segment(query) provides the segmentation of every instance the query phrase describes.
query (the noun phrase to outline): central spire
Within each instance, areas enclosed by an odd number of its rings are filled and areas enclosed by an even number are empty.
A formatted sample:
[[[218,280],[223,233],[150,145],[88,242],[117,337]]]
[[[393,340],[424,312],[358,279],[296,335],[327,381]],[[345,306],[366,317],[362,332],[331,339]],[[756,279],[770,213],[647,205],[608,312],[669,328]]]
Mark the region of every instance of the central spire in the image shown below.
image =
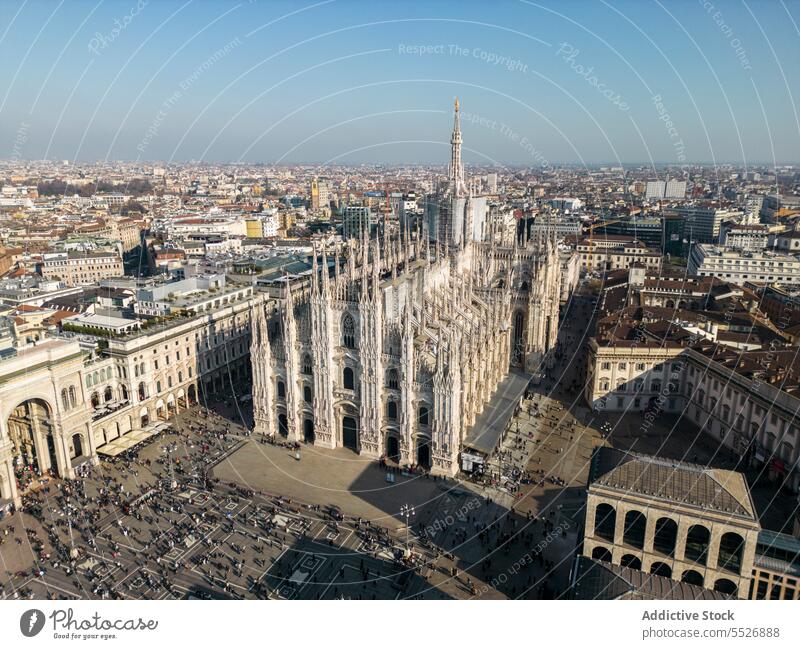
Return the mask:
[[[464,172],[461,157],[461,149],[462,139],[460,126],[459,109],[459,101],[456,97],[454,105],[454,126],[451,138],[451,158],[449,172],[449,177],[452,193],[456,196],[462,196],[466,194],[466,189],[464,181]]]

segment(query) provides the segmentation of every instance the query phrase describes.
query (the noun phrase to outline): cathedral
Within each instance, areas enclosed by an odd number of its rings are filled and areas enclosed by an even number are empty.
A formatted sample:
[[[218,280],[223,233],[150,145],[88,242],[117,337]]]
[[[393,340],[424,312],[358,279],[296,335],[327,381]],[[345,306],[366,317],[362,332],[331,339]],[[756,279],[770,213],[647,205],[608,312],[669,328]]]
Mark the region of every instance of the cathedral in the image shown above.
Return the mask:
[[[451,205],[461,206],[460,218],[412,232],[406,227],[395,237],[353,239],[313,251],[311,275],[284,279],[280,297],[253,308],[251,350],[255,433],[328,448],[346,447],[369,458],[385,457],[404,465],[414,465],[441,475],[455,475],[467,437],[509,373],[533,375],[549,362],[558,331],[560,272],[555,230],[530,239],[524,234],[504,237],[471,219],[481,201],[466,184],[461,158],[461,137],[457,101],[448,181],[441,186],[439,205],[448,205],[446,219],[453,215]]]

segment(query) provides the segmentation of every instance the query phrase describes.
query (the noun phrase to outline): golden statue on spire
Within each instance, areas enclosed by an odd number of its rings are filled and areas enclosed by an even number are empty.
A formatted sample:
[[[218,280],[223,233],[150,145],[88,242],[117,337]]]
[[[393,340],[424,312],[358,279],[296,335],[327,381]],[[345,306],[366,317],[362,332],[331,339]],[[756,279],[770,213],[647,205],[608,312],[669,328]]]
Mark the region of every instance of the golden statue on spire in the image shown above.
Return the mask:
[[[457,97],[455,99],[455,112],[459,112],[459,101]]]

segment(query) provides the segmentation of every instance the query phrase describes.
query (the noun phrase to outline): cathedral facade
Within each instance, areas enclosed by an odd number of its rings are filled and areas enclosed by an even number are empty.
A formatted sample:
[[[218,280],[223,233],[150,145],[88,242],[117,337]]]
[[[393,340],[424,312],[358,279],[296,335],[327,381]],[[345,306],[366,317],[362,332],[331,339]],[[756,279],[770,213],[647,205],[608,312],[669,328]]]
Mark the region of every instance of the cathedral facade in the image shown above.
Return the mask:
[[[480,241],[466,235],[455,241],[434,231],[427,233],[404,231],[394,238],[350,240],[331,249],[324,247],[314,251],[310,277],[285,278],[280,298],[254,307],[252,318],[253,407],[256,433],[329,448],[348,447],[366,457],[387,457],[404,465],[416,465],[444,475],[455,475],[465,438],[501,383],[512,369],[533,373],[546,364],[557,337],[560,281],[556,234],[531,240],[514,236],[512,245],[501,245],[490,229]],[[456,112],[449,186],[454,195],[464,190],[460,151],[461,135]],[[461,232],[474,231],[467,222]]]

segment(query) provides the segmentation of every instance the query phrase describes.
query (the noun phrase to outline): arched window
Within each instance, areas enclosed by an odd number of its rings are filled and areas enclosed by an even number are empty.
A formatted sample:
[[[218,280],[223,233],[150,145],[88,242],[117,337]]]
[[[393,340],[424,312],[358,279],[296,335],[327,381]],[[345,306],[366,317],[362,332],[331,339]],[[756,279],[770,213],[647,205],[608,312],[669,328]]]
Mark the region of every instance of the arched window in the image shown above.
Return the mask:
[[[140,401],[144,401],[147,397],[147,393],[145,384],[142,381],[138,386],[138,396]]]
[[[728,579],[717,579],[714,585],[714,590],[721,593],[729,595],[734,595],[738,592],[738,588],[734,582]]]
[[[612,553],[606,548],[602,546],[598,546],[594,548],[592,554],[592,558],[601,561],[612,562]]]
[[[351,367],[345,367],[343,370],[343,385],[344,389],[353,390],[354,388],[354,373]]]
[[[393,420],[397,420],[397,404],[394,400],[387,401],[387,418]]]
[[[641,560],[633,554],[627,554],[622,556],[620,563],[621,566],[631,568],[637,570],[641,570]]]
[[[610,504],[602,503],[597,506],[595,512],[595,536],[614,542],[616,521],[616,513],[614,508]]]
[[[91,399],[91,404],[93,408],[98,408],[100,403],[99,393],[95,392],[91,395],[90,401]]]
[[[672,570],[668,564],[661,562],[652,562],[650,569],[650,573],[656,575],[664,577],[671,578],[672,576]]]
[[[684,583],[702,587],[703,585],[703,576],[698,572],[692,569],[684,571],[681,580]]]
[[[342,329],[342,343],[344,347],[355,349],[355,326],[354,321],[351,315],[348,313],[344,315],[341,323]]]
[[[112,400],[113,398],[113,392],[112,388],[109,386],[105,388],[104,395],[104,401],[107,402]]]
[[[722,536],[719,547],[718,563],[719,567],[739,573],[741,569],[743,551],[744,547],[744,539],[738,534],[729,531]]]
[[[160,393],[162,390],[162,385],[160,380],[156,382],[156,385],[157,393]]]
[[[308,403],[312,403],[313,399],[313,397],[312,388],[307,385],[303,387],[304,401]]]
[[[646,517],[640,512],[634,510],[627,512],[624,523],[624,543],[643,550],[645,537],[646,523]]]
[[[73,408],[77,406],[77,402],[76,389],[74,386],[70,386],[68,390],[70,403],[70,407]]]
[[[85,381],[86,387],[92,387],[93,383],[92,380],[92,376],[91,374],[87,374]]]
[[[654,549],[659,552],[668,556],[672,556],[675,550],[677,537],[677,525],[674,520],[665,517],[657,520],[655,527],[654,538]]]
[[[126,386],[122,385],[120,388],[120,396],[122,400],[127,400],[128,398],[128,391]]]
[[[286,394],[285,385],[283,381],[279,380],[277,383],[277,390],[278,398],[285,398]]]
[[[418,412],[418,424],[424,426],[429,426],[429,411],[428,407],[424,406],[420,406]]]
[[[397,369],[389,369],[387,373],[386,380],[386,384],[389,389],[398,389],[399,383]]]
[[[685,550],[685,555],[686,559],[705,565],[706,563],[708,550],[710,539],[710,533],[708,529],[701,525],[694,525],[688,529]]]
[[[306,375],[312,375],[312,361],[310,355],[306,354],[303,358],[302,369],[302,373]]]
[[[61,390],[61,394],[62,406],[64,410],[69,410],[70,406],[68,396],[68,392],[66,388],[65,388]]]

